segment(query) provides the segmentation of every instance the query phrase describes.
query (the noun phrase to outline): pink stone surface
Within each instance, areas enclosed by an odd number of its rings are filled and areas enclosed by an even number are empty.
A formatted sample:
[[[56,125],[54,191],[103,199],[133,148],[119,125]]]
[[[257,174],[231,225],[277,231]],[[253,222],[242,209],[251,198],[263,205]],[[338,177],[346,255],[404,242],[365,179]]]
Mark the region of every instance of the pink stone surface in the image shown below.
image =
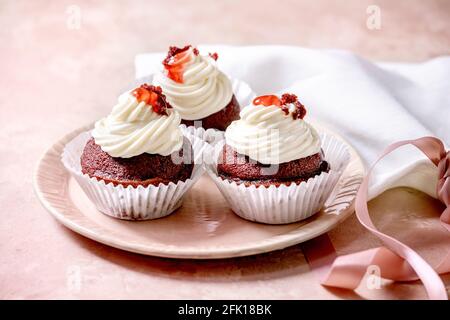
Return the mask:
[[[234,298],[251,299],[418,299],[427,297],[420,283],[385,283],[378,289],[370,289],[365,283],[355,292],[321,287],[311,273],[299,246],[267,254],[245,258],[211,261],[183,261],[142,256],[107,247],[75,234],[59,224],[41,207],[32,190],[32,173],[39,157],[52,143],[66,133],[98,118],[109,111],[117,96],[134,77],[133,58],[138,53],[166,49],[168,45],[182,43],[271,44],[286,44],[325,48],[333,47],[351,50],[371,59],[398,61],[420,61],[450,52],[450,3],[446,1],[376,1],[381,9],[382,21],[381,30],[367,30],[366,25],[366,8],[373,1],[249,1],[243,2],[234,0],[220,2],[200,1],[135,1],[131,2],[49,1],[1,1],[0,6],[0,140],[0,201],[3,211],[0,223],[0,299],[110,298],[115,299],[145,298],[156,299]],[[371,202],[370,206],[377,225],[387,232],[398,235],[432,262],[448,247],[449,236],[441,232],[436,218],[443,206],[427,196],[408,189],[395,189],[384,194]],[[379,243],[364,231],[353,216],[330,233],[339,253],[347,253],[375,246]],[[77,5],[81,11],[80,29],[69,29],[67,25],[71,5]],[[442,277],[449,289],[450,276],[446,275]],[[267,15],[274,11],[281,19]]]

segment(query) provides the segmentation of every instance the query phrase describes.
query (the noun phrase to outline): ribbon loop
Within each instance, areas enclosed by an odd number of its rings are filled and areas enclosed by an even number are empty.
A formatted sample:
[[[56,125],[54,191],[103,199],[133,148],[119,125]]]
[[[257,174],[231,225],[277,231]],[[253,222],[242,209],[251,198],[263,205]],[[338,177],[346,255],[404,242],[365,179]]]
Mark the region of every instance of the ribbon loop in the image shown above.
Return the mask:
[[[355,289],[365,275],[360,270],[365,270],[371,265],[375,264],[380,268],[383,277],[399,281],[420,279],[424,285],[430,299],[449,299],[444,285],[438,274],[450,272],[450,252],[443,253],[443,260],[433,269],[419,254],[409,247],[396,239],[389,236],[376,229],[368,213],[368,190],[370,174],[374,167],[383,157],[402,146],[410,144],[422,151],[437,168],[438,174],[438,181],[436,189],[438,199],[444,203],[446,207],[440,217],[443,226],[450,232],[450,151],[446,152],[442,141],[434,137],[425,137],[414,140],[401,141],[390,145],[386,149],[376,161],[363,180],[355,200],[355,207],[356,215],[360,223],[384,243],[385,247],[376,248],[338,257],[326,266],[321,266],[322,274],[321,283],[328,286]],[[319,250],[328,247],[328,256],[332,245],[325,235],[320,238],[314,239],[304,245],[305,254],[312,268],[316,270],[314,260],[319,255],[317,251],[312,255],[314,243]]]

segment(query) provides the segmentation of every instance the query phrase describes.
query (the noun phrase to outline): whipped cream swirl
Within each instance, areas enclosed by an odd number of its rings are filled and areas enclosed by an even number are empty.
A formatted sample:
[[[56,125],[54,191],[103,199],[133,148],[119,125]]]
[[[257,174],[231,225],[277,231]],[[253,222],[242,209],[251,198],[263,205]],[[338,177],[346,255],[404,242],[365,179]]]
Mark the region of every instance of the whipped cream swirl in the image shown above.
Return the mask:
[[[227,129],[225,133],[226,143],[239,153],[246,155],[250,158],[264,164],[279,164],[302,158],[308,157],[321,151],[321,143],[320,138],[316,130],[310,125],[302,119],[294,119],[291,113],[296,107],[292,104],[287,104],[286,106],[290,112],[287,114],[278,106],[272,105],[268,106],[256,105],[252,104],[242,109],[240,113],[240,120],[234,121]]]
[[[178,127],[181,121],[180,115],[172,109],[166,109],[167,115],[162,115],[157,113],[152,110],[152,106],[146,104],[144,101],[140,102],[130,92],[126,92],[119,97],[118,102],[113,108],[111,114],[95,123],[95,127],[92,133],[96,143],[101,147],[101,149],[113,157],[129,158],[135,156],[145,153],[156,154],[167,156],[176,151],[181,149],[183,142],[183,136],[181,131]]]
[[[202,119],[221,110],[231,101],[233,93],[231,83],[227,76],[218,69],[216,63],[215,59],[210,56],[204,56],[194,53],[194,49],[190,47],[185,54],[186,54],[179,63],[182,64],[182,82],[177,82],[168,77],[165,70],[155,76],[154,84],[161,87],[169,102],[180,114],[182,119],[189,120],[197,120]]]

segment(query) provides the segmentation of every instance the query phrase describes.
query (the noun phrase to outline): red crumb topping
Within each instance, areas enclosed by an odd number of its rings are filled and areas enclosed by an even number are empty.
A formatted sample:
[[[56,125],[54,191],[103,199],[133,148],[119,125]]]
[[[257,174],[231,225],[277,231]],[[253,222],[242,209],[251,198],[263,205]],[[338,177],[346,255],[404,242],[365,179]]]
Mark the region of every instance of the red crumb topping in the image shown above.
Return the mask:
[[[141,86],[137,88],[132,91],[132,95],[135,96],[138,102],[145,102],[146,104],[151,106],[153,111],[161,115],[167,115],[166,109],[172,108],[172,106],[167,102],[166,97],[162,92],[161,87],[146,84],[142,84]]]
[[[209,56],[216,61],[217,61],[218,57],[218,53],[214,52],[216,53],[209,53]]]
[[[175,46],[171,46],[166,57],[163,62],[164,67],[167,71],[167,76],[174,81],[179,83],[183,83],[183,74],[185,66],[191,59],[188,51],[192,46],[187,44],[184,48],[179,48]],[[197,48],[194,48],[192,52],[196,55],[200,54]]]
[[[285,93],[281,96],[281,100],[277,95],[266,95],[257,97],[253,100],[253,104],[256,105],[270,106],[273,105],[280,107],[283,112],[287,115],[290,113],[289,109],[287,105],[290,104],[294,104],[295,110],[291,114],[294,120],[299,119],[303,119],[306,114],[306,109],[303,104],[299,103],[297,96],[294,94]]]
[[[181,48],[174,46],[170,46],[169,49],[168,53],[166,57],[163,62],[164,66],[165,65],[171,64],[171,59],[177,55],[181,53],[185,52],[191,48],[191,45],[187,45],[182,48]],[[194,49],[195,50],[198,52],[198,50]],[[194,52],[195,54],[195,51]]]

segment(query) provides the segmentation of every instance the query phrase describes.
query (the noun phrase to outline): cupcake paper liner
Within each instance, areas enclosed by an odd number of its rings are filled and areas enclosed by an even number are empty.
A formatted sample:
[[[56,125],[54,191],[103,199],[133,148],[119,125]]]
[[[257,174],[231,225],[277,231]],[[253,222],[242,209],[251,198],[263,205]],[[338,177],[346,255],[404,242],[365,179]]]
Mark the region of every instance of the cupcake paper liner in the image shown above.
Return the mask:
[[[255,93],[247,83],[238,79],[231,79],[233,92],[237,100],[242,108],[250,104],[256,95]],[[223,131],[215,129],[205,129],[201,127],[187,126],[183,124],[180,127],[184,133],[190,134],[202,139],[207,142],[214,144],[217,138]]]
[[[223,143],[208,147],[208,151],[203,159],[206,163],[207,171],[234,212],[239,216],[248,220],[269,224],[285,224],[300,221],[309,217],[320,211],[336,185],[342,173],[350,161],[350,154],[345,144],[330,134],[321,134],[322,147],[326,160],[330,165],[330,171],[322,173],[299,184],[284,185],[267,187],[254,185],[248,186],[223,179],[217,175],[217,157]]]
[[[207,146],[206,142],[198,138],[188,134],[184,134],[191,142],[194,152],[194,166],[191,178],[177,183],[161,184],[157,186],[150,185],[146,187],[140,186],[136,188],[131,186],[125,187],[121,185],[115,186],[111,183],[106,184],[103,180],[99,180],[82,173],[80,159],[85,146],[87,142],[91,137],[91,131],[82,133],[66,144],[61,159],[67,170],[71,173],[90,200],[94,203],[98,210],[105,214],[116,218],[128,220],[149,220],[163,217],[168,215],[180,207],[182,203],[182,199],[184,195],[195,183],[200,178],[204,171],[203,165],[197,163],[201,162],[203,152]]]

